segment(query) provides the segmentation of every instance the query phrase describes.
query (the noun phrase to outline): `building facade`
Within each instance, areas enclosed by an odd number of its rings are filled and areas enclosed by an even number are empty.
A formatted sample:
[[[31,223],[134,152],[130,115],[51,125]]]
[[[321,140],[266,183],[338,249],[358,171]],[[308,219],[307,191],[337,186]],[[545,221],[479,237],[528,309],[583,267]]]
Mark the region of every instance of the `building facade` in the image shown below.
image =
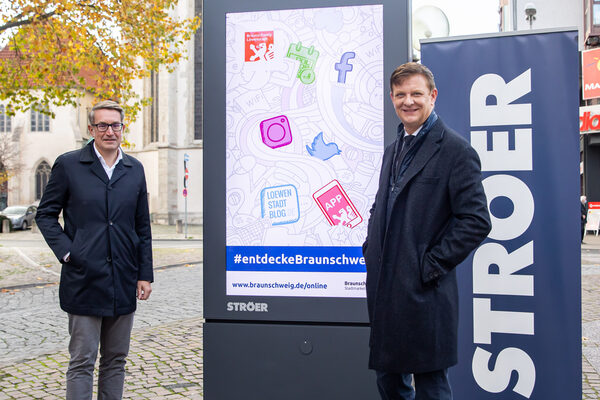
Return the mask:
[[[141,161],[145,169],[152,222],[162,224],[173,224],[185,218],[186,199],[183,195],[184,183],[184,158],[188,159],[187,164],[187,223],[192,224],[202,224],[202,127],[201,120],[202,102],[201,79],[201,32],[198,32],[193,40],[187,43],[187,58],[182,60],[173,72],[160,71],[143,80],[134,83],[137,93],[144,97],[153,97],[152,104],[144,108],[135,121],[127,126],[125,135],[129,146],[124,146],[123,150]],[[76,107],[67,106],[50,109],[56,116],[51,118],[34,110],[8,117],[6,113],[6,104],[0,106],[0,137],[7,144],[7,168],[9,175],[7,183],[0,182],[0,210],[7,205],[35,204],[41,197],[53,163],[60,154],[84,146],[90,138],[87,128],[87,114],[95,101],[87,94]],[[201,10],[194,0],[182,0],[172,12],[174,17],[188,18]],[[2,172],[2,161],[0,157],[0,175]],[[0,140],[0,152],[3,145]]]
[[[161,224],[174,224],[178,220],[184,221],[187,197],[187,222],[191,224],[201,224],[203,202],[202,179],[203,151],[201,118],[202,106],[201,78],[202,38],[200,30],[195,36],[193,41],[187,42],[187,58],[181,61],[174,72],[159,71],[144,81],[136,83],[137,92],[153,99],[153,103],[144,109],[136,122],[131,125],[127,139],[132,145],[127,152],[140,160],[145,168],[148,188],[150,209],[153,222]],[[201,11],[194,0],[184,0],[172,11],[175,17],[188,18]],[[184,198],[184,159],[187,159],[187,194]]]
[[[8,205],[28,205],[37,203],[40,199],[49,177],[51,167],[56,157],[66,151],[79,148],[87,142],[87,136],[86,132],[87,120],[86,111],[91,103],[91,97],[83,96],[78,107],[57,107],[49,110],[55,114],[54,118],[40,112],[34,108],[25,113],[18,113],[14,116],[9,116],[7,111],[8,105],[0,104],[0,149],[3,167],[7,175],[7,181],[0,189],[0,207],[4,209]]]
[[[535,29],[571,28],[576,27],[579,32],[579,47],[582,48],[583,42],[583,2],[588,0],[500,0],[501,26],[501,31],[517,31]]]

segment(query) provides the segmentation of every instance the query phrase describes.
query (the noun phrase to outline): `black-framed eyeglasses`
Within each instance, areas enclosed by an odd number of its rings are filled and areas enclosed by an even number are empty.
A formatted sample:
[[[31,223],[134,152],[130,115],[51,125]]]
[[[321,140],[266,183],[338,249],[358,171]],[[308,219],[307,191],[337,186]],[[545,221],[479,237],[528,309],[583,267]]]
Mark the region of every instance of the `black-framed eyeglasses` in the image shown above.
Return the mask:
[[[108,126],[112,128],[113,132],[119,132],[123,129],[124,125],[123,123],[114,123],[110,124],[104,123],[99,123],[97,124],[92,124],[93,127],[96,127],[99,132],[104,132],[108,130]]]

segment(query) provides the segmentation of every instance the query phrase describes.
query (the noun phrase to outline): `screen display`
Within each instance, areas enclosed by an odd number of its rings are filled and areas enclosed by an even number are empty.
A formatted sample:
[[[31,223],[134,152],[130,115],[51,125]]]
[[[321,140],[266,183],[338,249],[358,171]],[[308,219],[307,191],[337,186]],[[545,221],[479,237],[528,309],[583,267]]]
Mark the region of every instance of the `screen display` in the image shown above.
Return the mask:
[[[361,248],[366,236],[369,211],[377,190],[384,139],[384,122],[383,107],[387,91],[383,74],[383,5],[363,5],[357,6],[233,13],[226,14],[226,291],[227,295],[305,297],[365,297],[365,266]]]

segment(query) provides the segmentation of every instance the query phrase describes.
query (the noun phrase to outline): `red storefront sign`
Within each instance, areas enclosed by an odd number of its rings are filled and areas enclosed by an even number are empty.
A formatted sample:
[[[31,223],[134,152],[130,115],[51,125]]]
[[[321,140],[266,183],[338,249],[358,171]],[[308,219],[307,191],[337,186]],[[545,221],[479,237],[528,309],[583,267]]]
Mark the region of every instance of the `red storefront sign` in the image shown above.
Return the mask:
[[[599,210],[600,208],[600,202],[588,202],[588,210]]]
[[[582,83],[583,99],[585,100],[600,97],[600,48],[582,51]]]
[[[593,131],[600,130],[600,114],[593,114],[589,111],[585,111],[583,115],[579,117],[580,121],[580,132],[595,130]]]

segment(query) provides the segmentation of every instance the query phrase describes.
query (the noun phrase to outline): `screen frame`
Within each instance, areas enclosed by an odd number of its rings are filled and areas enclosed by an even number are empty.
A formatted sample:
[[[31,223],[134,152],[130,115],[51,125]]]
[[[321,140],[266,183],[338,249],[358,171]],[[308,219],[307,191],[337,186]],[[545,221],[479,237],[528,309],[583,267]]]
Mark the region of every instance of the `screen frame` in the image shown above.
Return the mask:
[[[325,3],[315,0],[289,0],[283,3],[272,0],[257,0],[250,2],[243,0],[204,1],[203,16],[203,64],[204,68],[203,91],[203,123],[204,129],[203,176],[204,192],[203,227],[204,253],[203,279],[204,316],[206,320],[304,322],[312,323],[341,323],[364,324],[368,323],[366,299],[360,298],[249,296],[226,296],[226,143],[225,126],[226,94],[225,35],[227,13],[273,10],[335,7],[383,4],[384,50],[384,93],[388,90],[387,79],[398,65],[407,62],[411,58],[410,0],[382,0],[332,0]],[[396,127],[399,122],[391,102],[386,100],[384,104],[384,139],[386,146],[396,138]],[[240,303],[247,303],[243,308]]]

